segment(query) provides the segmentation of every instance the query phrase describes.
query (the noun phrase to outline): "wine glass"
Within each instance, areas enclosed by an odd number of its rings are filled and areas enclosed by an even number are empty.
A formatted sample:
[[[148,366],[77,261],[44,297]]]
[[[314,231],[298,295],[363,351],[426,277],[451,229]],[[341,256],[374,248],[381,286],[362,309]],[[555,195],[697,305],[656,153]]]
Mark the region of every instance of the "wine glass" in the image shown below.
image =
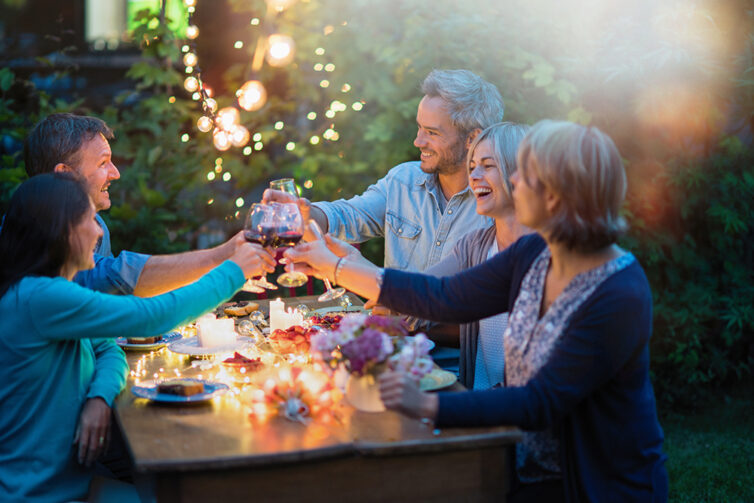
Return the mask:
[[[271,206],[257,203],[254,203],[251,207],[247,216],[244,227],[244,236],[247,241],[259,244],[264,247],[272,246],[276,235],[273,210]],[[244,291],[255,293],[261,293],[266,289],[274,290],[279,288],[266,279],[266,275],[256,279],[249,279],[244,286]]]
[[[269,185],[271,189],[277,190],[294,196],[298,198],[299,196],[295,183],[293,178],[284,178],[271,181]]]
[[[296,203],[271,203],[274,210],[276,233],[276,241],[275,245],[279,247],[291,247],[296,245],[301,239],[304,233],[303,219]],[[280,275],[277,280],[279,285],[287,287],[297,287],[306,283],[308,279],[307,275],[299,271],[295,271],[293,263],[291,263],[291,270]]]
[[[332,288],[330,281],[325,277],[323,281],[327,290],[317,298],[319,302],[324,302],[336,299],[344,295],[346,291],[344,287]],[[308,228],[318,240],[325,240],[321,230],[321,229],[315,220],[311,219],[308,223]]]

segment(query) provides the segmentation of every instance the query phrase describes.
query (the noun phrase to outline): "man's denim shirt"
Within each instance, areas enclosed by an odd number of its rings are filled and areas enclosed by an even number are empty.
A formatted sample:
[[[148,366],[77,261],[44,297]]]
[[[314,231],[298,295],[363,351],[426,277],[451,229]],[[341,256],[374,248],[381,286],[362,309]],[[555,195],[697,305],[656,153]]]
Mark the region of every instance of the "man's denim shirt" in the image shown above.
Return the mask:
[[[438,200],[441,189],[436,175],[424,173],[420,168],[420,162],[414,161],[401,164],[390,170],[387,175],[371,186],[362,195],[346,200],[313,203],[327,215],[330,235],[349,242],[362,242],[371,238],[383,236],[385,240],[385,267],[411,271],[423,271],[441,260],[450,251],[461,236],[475,229],[492,225],[492,220],[477,214],[474,195],[468,187],[455,195],[447,202],[444,213]]]
[[[150,255],[141,254],[127,251],[122,251],[116,258],[112,255],[109,230],[100,216],[96,214],[96,219],[103,231],[103,236],[94,251],[94,257],[95,265],[93,269],[82,271],[74,276],[74,281],[80,285],[90,289],[106,293],[128,295],[132,294],[141,273]]]

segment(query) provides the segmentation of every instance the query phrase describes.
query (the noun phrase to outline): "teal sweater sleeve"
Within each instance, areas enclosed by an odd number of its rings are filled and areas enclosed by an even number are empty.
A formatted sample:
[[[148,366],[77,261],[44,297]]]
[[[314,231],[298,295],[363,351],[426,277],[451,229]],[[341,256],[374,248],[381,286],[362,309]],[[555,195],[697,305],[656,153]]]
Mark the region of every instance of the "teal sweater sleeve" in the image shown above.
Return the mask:
[[[84,338],[143,337],[155,336],[196,318],[231,297],[244,284],[244,276],[240,267],[231,261],[226,261],[194,283],[168,293],[149,298],[110,295],[92,291],[62,278],[51,278],[47,281],[41,282],[28,303],[29,316],[38,335],[47,340],[79,339]]]
[[[102,398],[110,407],[115,398],[125,386],[128,372],[128,365],[123,350],[117,345],[113,339],[94,339],[92,345],[94,350],[96,363],[95,372],[86,397],[87,399],[97,397]]]

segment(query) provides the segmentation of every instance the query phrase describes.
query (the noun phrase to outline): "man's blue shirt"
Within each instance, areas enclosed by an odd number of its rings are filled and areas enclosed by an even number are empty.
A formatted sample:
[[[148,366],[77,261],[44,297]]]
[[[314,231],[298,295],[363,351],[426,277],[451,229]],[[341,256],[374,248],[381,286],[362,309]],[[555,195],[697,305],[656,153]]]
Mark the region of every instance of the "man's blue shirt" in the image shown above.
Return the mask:
[[[387,175],[368,188],[363,194],[347,200],[313,203],[327,215],[330,235],[349,242],[362,242],[375,237],[385,237],[385,267],[411,271],[424,271],[448,254],[461,236],[474,229],[491,226],[492,220],[477,214],[474,195],[468,187],[445,202],[437,175],[424,173],[418,161],[402,163],[390,170]]]
[[[95,249],[94,256],[95,265],[93,269],[79,272],[74,278],[75,282],[84,287],[105,293],[128,295],[132,294],[142,271],[150,255],[143,254],[126,251],[122,251],[117,257],[113,257],[111,249],[109,230],[100,216],[96,215],[97,220],[103,231],[103,236]]]

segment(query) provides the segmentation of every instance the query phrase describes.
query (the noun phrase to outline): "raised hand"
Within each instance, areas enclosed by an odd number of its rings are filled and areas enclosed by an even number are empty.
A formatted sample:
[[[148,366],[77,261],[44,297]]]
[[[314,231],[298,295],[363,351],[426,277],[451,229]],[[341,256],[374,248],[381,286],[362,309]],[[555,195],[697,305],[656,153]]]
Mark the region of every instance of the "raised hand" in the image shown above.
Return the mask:
[[[304,243],[300,243],[294,248],[290,248],[284,252],[284,256],[291,261],[296,263],[296,269],[308,275],[312,275],[321,279],[326,278],[334,282],[334,277],[335,267],[338,261],[339,256],[332,252],[324,241],[319,240]]]
[[[288,193],[273,189],[266,189],[263,194],[261,204],[269,204],[270,202],[289,203],[293,203],[297,204],[301,213],[304,222],[309,221],[311,210],[311,202],[304,198],[297,197]]]
[[[235,250],[235,253],[229,258],[234,262],[242,269],[246,278],[258,276],[268,273],[274,272],[276,263],[274,256],[268,251],[258,244],[245,242]]]

